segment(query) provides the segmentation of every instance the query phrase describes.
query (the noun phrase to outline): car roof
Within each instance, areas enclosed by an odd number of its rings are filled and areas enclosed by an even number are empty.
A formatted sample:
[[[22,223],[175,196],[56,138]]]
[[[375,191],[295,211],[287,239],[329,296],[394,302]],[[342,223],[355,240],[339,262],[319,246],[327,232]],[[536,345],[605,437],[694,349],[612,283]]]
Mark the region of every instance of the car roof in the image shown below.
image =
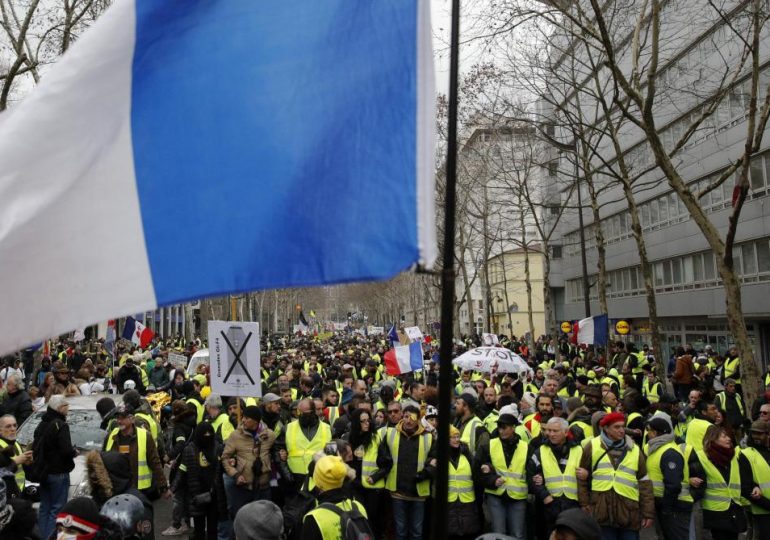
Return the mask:
[[[98,393],[85,396],[70,396],[66,397],[66,400],[69,405],[71,410],[88,409],[96,410],[96,403],[101,399],[105,397],[110,397],[117,405],[123,402],[123,395],[117,394]]]

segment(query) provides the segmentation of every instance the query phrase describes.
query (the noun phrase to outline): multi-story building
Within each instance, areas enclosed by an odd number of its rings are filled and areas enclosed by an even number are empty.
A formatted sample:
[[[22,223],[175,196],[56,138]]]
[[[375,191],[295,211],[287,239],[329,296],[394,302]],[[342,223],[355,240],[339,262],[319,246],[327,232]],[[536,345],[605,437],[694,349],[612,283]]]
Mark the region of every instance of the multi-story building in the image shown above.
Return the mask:
[[[749,105],[750,65],[735,74],[743,44],[740,35],[740,14],[751,2],[730,1],[721,3],[732,30],[705,0],[672,1],[663,2],[660,71],[656,82],[661,88],[654,112],[659,132],[669,152],[722,88],[726,90],[715,111],[700,123],[675,157],[678,169],[693,190],[700,191],[741,155],[746,142],[746,110]],[[645,171],[635,184],[634,192],[653,275],[665,355],[671,346],[690,343],[699,348],[710,344],[723,353],[732,343],[726,319],[725,298],[715,260],[706,239],[664,177],[641,130],[628,123],[622,127],[619,139],[624,156],[636,172]],[[637,244],[632,236],[629,206],[618,183],[601,179],[607,168],[595,160],[595,178],[600,185],[600,221],[596,223],[588,206],[589,196],[586,184],[581,182],[585,244],[581,246],[577,212],[566,213],[563,225],[561,269],[565,288],[554,291],[561,299],[560,314],[565,320],[585,317],[581,252],[586,251],[591,313],[598,313],[596,228],[601,228],[606,249],[608,316],[631,321],[630,341],[649,342],[649,318]],[[750,179],[751,189],[740,218],[733,255],[735,267],[741,279],[743,311],[757,358],[767,359],[770,354],[770,200],[770,135],[766,131],[760,150],[751,156]],[[699,202],[724,239],[732,206],[734,177],[701,198]],[[760,104],[764,99],[770,83],[770,33],[766,23],[760,35]],[[574,93],[551,94],[552,110],[568,109]],[[617,156],[606,140],[598,144],[598,151],[609,164]],[[553,63],[557,70],[563,65],[576,65],[562,56]],[[571,172],[573,165],[563,157],[558,170]],[[586,92],[581,94],[585,109],[593,107]],[[560,140],[569,141],[571,135],[563,126]],[[569,49],[569,54],[581,56],[580,45]],[[628,58],[621,60],[622,70],[630,71]],[[554,121],[568,123],[554,114]],[[591,119],[600,126],[601,117]]]

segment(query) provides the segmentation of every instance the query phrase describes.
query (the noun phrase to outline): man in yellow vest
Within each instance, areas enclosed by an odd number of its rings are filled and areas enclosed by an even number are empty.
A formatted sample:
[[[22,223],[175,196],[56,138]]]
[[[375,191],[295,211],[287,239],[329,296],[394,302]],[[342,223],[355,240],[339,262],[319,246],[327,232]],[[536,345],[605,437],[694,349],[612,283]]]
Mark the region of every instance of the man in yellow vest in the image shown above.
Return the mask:
[[[662,383],[659,381],[654,372],[653,366],[647,365],[643,367],[644,373],[644,379],[642,385],[642,393],[648,400],[652,404],[658,403],[663,392]]]
[[[25,451],[16,440],[18,424],[14,416],[9,414],[0,417],[0,467],[12,470],[15,468],[15,482],[19,492],[23,491],[26,479],[25,477],[24,466],[32,464],[32,450]]]
[[[723,380],[725,380],[725,385],[727,379],[732,379],[735,381],[738,394],[742,395],[742,383],[740,367],[741,363],[741,359],[738,355],[737,347],[734,346],[730,348],[725,356],[723,376]]]
[[[687,427],[685,443],[698,452],[703,450],[703,439],[707,430],[715,421],[718,413],[716,405],[701,399],[696,404],[693,413],[693,418],[689,423]]]
[[[724,383],[724,391],[718,393],[715,397],[714,402],[725,415],[725,421],[735,431],[736,439],[741,440],[743,421],[745,420],[747,411],[741,396],[737,391],[737,385],[735,380],[731,379],[727,379]]]
[[[103,447],[104,452],[117,452],[128,455],[131,466],[132,476],[132,486],[145,494],[152,500],[157,492],[168,499],[171,495],[155,443],[147,430],[135,426],[134,419],[134,410],[126,404],[120,404],[116,409],[115,417],[117,425],[105,439]]]
[[[646,461],[643,453],[630,437],[625,435],[625,418],[622,413],[614,412],[605,415],[599,423],[601,430],[600,434],[584,447],[580,465],[577,471],[579,505],[588,513],[592,513],[602,529],[604,538],[638,538],[639,529],[651,527],[654,522],[655,508],[652,484],[647,474]]]
[[[741,451],[751,465],[754,486],[750,499],[754,538],[770,538],[770,422],[759,420],[752,423],[747,442],[749,446]]]
[[[306,514],[303,519],[301,539],[306,540],[342,540],[346,537],[341,525],[343,521],[342,516],[357,516],[366,520],[367,514],[363,505],[351,497],[349,491],[343,488],[349,468],[340,457],[335,455],[323,457],[316,462],[313,474],[313,479],[316,487],[320,493],[317,499],[317,506]]]
[[[526,515],[528,490],[526,474],[526,467],[529,447],[527,443],[516,434],[515,429],[518,420],[511,414],[501,412],[498,421],[498,436],[490,440],[488,444],[480,445],[476,459],[481,471],[480,481],[485,488],[485,495],[492,523],[492,532],[509,535],[518,540],[526,539],[527,521]]]
[[[217,437],[222,443],[226,442],[230,435],[235,429],[227,412],[223,410],[222,400],[220,396],[212,393],[205,399],[204,406],[210,423],[211,423]]]
[[[693,502],[689,489],[689,459],[692,449],[677,443],[670,418],[667,414],[659,412],[647,422],[647,432],[648,442],[646,448],[648,473],[652,483],[656,509],[656,526],[658,530],[658,537],[667,540],[687,540],[690,534],[689,527]]]
[[[298,419],[290,422],[287,426],[283,437],[286,451],[286,455],[280,455],[287,461],[288,467],[292,474],[294,487],[299,490],[308,475],[308,466],[316,452],[321,452],[327,443],[331,441],[331,429],[329,425],[321,421],[315,410],[314,404],[311,399],[303,399],[298,405]]]
[[[579,466],[582,455],[582,448],[577,441],[568,440],[569,424],[565,419],[554,417],[542,426],[545,437],[544,443],[534,450],[527,464],[528,475],[532,480],[532,491],[538,504],[536,510],[542,505],[544,519],[538,520],[536,528],[538,538],[549,538],[558,517],[562,511],[572,508],[578,508],[576,470]]]
[[[470,389],[466,389],[457,399],[455,403],[455,421],[454,426],[461,432],[461,441],[467,445],[470,451],[472,456],[474,456],[478,447],[481,442],[489,437],[489,433],[486,429],[483,422],[479,419],[475,413],[478,403],[477,397]]]

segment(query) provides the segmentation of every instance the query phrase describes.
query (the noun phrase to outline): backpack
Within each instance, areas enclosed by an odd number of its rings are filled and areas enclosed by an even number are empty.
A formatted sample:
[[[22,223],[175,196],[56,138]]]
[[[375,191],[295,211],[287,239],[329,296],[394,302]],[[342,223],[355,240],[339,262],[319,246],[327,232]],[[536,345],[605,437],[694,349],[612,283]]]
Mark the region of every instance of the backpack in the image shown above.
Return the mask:
[[[26,477],[29,481],[39,483],[43,481],[47,477],[48,471],[48,464],[45,458],[46,449],[48,445],[47,442],[53,430],[59,432],[59,427],[55,420],[52,420],[49,426],[45,428],[38,439],[34,440],[32,445],[33,457],[33,462],[26,470]]]
[[[322,508],[332,511],[340,517],[341,529],[342,534],[341,538],[344,540],[371,540],[375,538],[367,518],[360,512],[355,504],[352,504],[350,511],[343,510],[334,504],[328,503],[323,503],[317,507]]]

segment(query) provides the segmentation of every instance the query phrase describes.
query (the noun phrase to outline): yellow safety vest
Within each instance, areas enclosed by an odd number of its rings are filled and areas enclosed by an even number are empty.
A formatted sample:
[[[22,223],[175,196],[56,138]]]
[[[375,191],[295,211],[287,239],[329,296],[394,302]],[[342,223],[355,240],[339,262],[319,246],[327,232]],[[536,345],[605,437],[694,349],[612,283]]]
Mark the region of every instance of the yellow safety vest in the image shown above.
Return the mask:
[[[751,466],[754,483],[758,485],[764,498],[770,498],[770,465],[756,449],[750,447],[741,450],[741,453],[746,456]],[[770,511],[765,510],[751,503],[751,513],[757,515],[761,515],[770,514]]]
[[[231,433],[233,433],[234,429],[228,415],[224,413],[220,413],[211,423],[215,433],[219,433],[223,442],[227,441]]]
[[[16,483],[20,491],[23,491],[25,484],[25,475],[24,471],[23,466],[17,464],[17,469],[15,475]],[[15,453],[13,454],[14,456],[22,454],[23,450],[18,442],[14,441]],[[0,438],[0,449],[4,449],[9,446],[8,442]]]
[[[147,432],[144,428],[135,427],[137,442],[137,488],[140,490],[149,489],[152,484],[152,472],[148,465],[147,458]],[[105,451],[109,452],[112,448],[115,440],[121,428],[114,428],[110,434],[105,447]]]
[[[467,458],[460,452],[457,469],[450,461],[449,466],[449,481],[448,502],[453,502],[459,500],[463,503],[471,503],[475,501],[475,497],[471,466]]]
[[[547,445],[542,445],[540,454],[543,473],[546,488],[553,497],[559,497],[564,496],[574,501],[578,501],[577,486],[576,469],[580,467],[580,462],[582,455],[582,447],[577,445],[570,448],[566,466],[563,472],[561,470],[552,449]]]
[[[648,456],[646,464],[649,476],[652,482],[654,495],[657,498],[662,498],[664,494],[664,478],[663,473],[660,467],[660,463],[663,455],[667,450],[672,449],[682,456],[684,463],[683,475],[681,485],[681,489],[678,496],[678,500],[685,502],[694,502],[689,490],[689,468],[688,459],[691,452],[691,448],[687,446],[684,452],[680,446],[673,441],[660,447],[650,454]]]
[[[510,465],[506,465],[505,455],[503,449],[502,443],[499,438],[495,438],[490,441],[490,455],[491,461],[497,475],[503,478],[505,483],[500,487],[496,489],[486,489],[485,492],[496,495],[502,495],[505,491],[510,498],[518,500],[526,499],[528,491],[525,468],[528,451],[528,444],[521,440],[518,443],[511,460]]]
[[[633,421],[638,418],[640,418],[643,416],[639,413],[637,412],[633,412],[628,415],[626,425],[628,425]]]
[[[373,475],[378,469],[377,463],[378,451],[381,440],[381,431],[378,430],[374,433],[373,437],[365,451],[362,461],[361,477],[361,483],[364,488],[375,489],[381,489],[385,487],[385,480],[381,479],[373,484],[369,484],[366,479],[369,476]]]
[[[721,410],[726,411],[726,394],[724,391],[719,393],[715,397],[715,401],[719,402],[720,408]],[[743,402],[740,395],[736,393],[735,395],[736,399],[741,415],[745,417],[745,412]]]
[[[331,430],[328,424],[320,422],[314,437],[311,441],[308,441],[299,425],[299,422],[295,420],[289,423],[286,429],[285,443],[288,454],[288,465],[291,472],[295,474],[308,474],[308,466],[312,458],[314,453],[322,451],[324,447],[331,439]]]
[[[724,365],[724,379],[733,378],[738,386],[742,383],[740,377],[736,377],[735,374],[738,370],[740,366],[740,359],[741,358],[737,357],[731,360],[725,360]]]
[[[660,397],[660,393],[661,383],[658,381],[655,382],[650,386],[648,378],[645,378],[643,384],[643,395],[647,398],[650,403],[655,403],[659,402]]]
[[[584,439],[591,439],[594,435],[593,431],[593,427],[589,424],[583,421],[575,421],[569,426],[576,426],[582,429],[584,435]]]
[[[530,433],[531,438],[535,438],[539,436],[541,431],[541,423],[534,418],[537,413],[534,413],[527,416],[522,423],[526,427],[527,422],[531,421],[531,429],[528,430]]]
[[[461,441],[467,444],[472,456],[475,454],[476,444],[476,431],[478,428],[483,426],[483,423],[474,415],[465,425],[461,434]]]
[[[698,451],[703,451],[703,439],[707,430],[712,424],[706,420],[694,418],[687,427],[686,438],[685,442],[695,450]]]
[[[323,540],[343,540],[343,533],[341,529],[341,521],[340,516],[333,511],[325,508],[317,507],[306,514],[303,520],[314,519],[321,533]],[[354,505],[363,516],[368,518],[366,511],[362,504],[353,499],[346,499],[334,505],[345,511],[350,512]]]
[[[153,441],[157,442],[158,432],[158,426],[154,419],[151,415],[146,413],[140,412],[135,414],[135,416],[141,419],[148,425]]]
[[[339,407],[337,406],[329,406],[328,409],[328,422],[330,426],[333,426],[335,422],[339,417],[340,416],[339,411]]]
[[[497,427],[497,421],[499,418],[499,413],[497,410],[493,410],[487,415],[483,421],[483,423],[489,433],[492,433]]]
[[[702,503],[703,510],[716,511],[724,511],[729,509],[731,502],[742,505],[740,478],[738,460],[740,453],[736,448],[736,453],[730,465],[729,483],[725,483],[722,474],[711,462],[703,450],[695,450],[706,474],[706,487],[704,497]]]
[[[203,420],[204,412],[205,410],[203,405],[197,399],[189,398],[184,401],[187,403],[192,403],[196,410],[196,423],[201,423]]]
[[[386,441],[392,457],[393,464],[387,476],[385,484],[385,488],[392,492],[396,491],[396,486],[398,470],[399,452],[400,437],[397,428],[387,428],[386,437]],[[417,467],[416,473],[419,473],[424,469],[432,442],[431,434],[424,433],[419,436]],[[429,494],[429,480],[425,480],[417,483],[417,492],[420,497],[427,497]]]
[[[597,437],[591,440],[592,450],[592,461],[593,471],[591,489],[598,492],[605,492],[611,490],[622,496],[635,501],[639,501],[639,489],[637,477],[638,465],[640,453],[639,446],[635,444],[626,454],[616,470],[605,450],[601,445],[601,438]]]

